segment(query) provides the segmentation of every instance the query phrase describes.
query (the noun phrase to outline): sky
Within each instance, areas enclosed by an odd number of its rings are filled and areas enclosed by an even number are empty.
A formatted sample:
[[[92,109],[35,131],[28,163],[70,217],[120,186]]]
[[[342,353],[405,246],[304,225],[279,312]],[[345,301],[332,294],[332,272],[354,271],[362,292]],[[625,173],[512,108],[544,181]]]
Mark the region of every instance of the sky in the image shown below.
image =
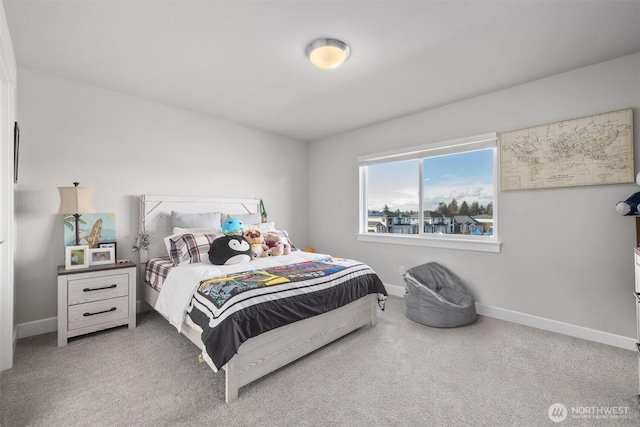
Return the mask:
[[[475,201],[480,205],[486,206],[493,200],[493,148],[476,151],[398,162],[370,165],[367,172],[368,186],[367,202],[369,210],[382,210],[385,204],[393,211],[397,209],[418,211],[419,171],[419,162],[424,160],[424,210],[433,210],[442,202],[448,204],[454,197],[460,206],[464,200],[470,205]]]

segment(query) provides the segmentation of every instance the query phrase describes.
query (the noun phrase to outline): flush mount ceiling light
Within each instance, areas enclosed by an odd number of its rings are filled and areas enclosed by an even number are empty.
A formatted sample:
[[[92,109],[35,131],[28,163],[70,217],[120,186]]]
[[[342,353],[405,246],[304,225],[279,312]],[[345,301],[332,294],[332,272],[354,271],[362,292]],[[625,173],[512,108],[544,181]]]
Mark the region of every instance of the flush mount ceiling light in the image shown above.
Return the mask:
[[[337,67],[343,63],[350,55],[350,49],[348,45],[340,40],[327,38],[322,38],[311,42],[306,48],[306,53],[310,61],[316,66],[323,69],[332,69]]]

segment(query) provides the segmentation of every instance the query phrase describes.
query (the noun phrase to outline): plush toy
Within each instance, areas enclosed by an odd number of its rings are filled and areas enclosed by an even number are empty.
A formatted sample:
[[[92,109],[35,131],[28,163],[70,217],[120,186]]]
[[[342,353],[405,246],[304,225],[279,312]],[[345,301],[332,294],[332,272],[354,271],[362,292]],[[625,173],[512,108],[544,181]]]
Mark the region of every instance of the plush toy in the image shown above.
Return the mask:
[[[252,258],[252,253],[250,244],[243,236],[231,235],[216,238],[211,245],[208,253],[210,262],[216,265],[229,265],[244,262],[249,262]]]
[[[229,214],[222,225],[222,230],[223,234],[228,235],[242,235],[244,230],[244,224],[238,219],[234,217],[230,217]]]
[[[268,256],[267,250],[269,249],[265,242],[264,236],[260,230],[250,228],[243,233],[243,237],[248,241],[251,246],[253,258],[257,258],[264,257]]]
[[[640,192],[636,192],[630,196],[624,201],[621,201],[616,204],[616,209],[619,214],[626,216],[631,216],[640,215]],[[636,183],[640,186],[640,172],[636,177]]]
[[[640,215],[639,207],[640,203],[640,192],[636,192],[624,201],[621,201],[616,204],[616,210],[622,215],[629,216]]]
[[[269,249],[267,250],[268,256],[275,256],[286,255],[290,254],[291,250],[291,246],[287,240],[276,233],[268,233],[265,238],[265,242]]]

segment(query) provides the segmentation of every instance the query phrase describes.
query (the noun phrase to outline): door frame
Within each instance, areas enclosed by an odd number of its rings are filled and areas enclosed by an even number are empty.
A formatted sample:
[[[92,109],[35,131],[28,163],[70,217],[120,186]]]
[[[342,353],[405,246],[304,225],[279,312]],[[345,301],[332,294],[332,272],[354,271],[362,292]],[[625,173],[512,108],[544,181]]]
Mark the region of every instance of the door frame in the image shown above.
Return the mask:
[[[16,187],[14,180],[14,126],[16,115],[16,66],[14,53],[4,10],[4,6],[0,4],[0,167],[0,232],[0,297],[0,371],[13,367],[13,357],[17,340],[17,327],[15,323],[14,304],[15,281],[14,277],[16,245],[16,230],[14,202]]]

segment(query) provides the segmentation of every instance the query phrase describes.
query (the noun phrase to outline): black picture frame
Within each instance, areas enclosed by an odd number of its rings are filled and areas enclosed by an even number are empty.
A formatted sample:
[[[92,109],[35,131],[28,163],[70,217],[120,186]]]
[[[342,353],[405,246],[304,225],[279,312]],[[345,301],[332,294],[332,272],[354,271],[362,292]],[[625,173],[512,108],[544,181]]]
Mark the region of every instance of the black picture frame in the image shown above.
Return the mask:
[[[18,183],[18,175],[19,155],[19,149],[20,129],[18,123],[14,121],[14,183]]]
[[[98,244],[98,248],[108,248],[113,247],[114,249],[114,257],[117,257],[117,242],[113,241],[114,242],[102,242]]]

